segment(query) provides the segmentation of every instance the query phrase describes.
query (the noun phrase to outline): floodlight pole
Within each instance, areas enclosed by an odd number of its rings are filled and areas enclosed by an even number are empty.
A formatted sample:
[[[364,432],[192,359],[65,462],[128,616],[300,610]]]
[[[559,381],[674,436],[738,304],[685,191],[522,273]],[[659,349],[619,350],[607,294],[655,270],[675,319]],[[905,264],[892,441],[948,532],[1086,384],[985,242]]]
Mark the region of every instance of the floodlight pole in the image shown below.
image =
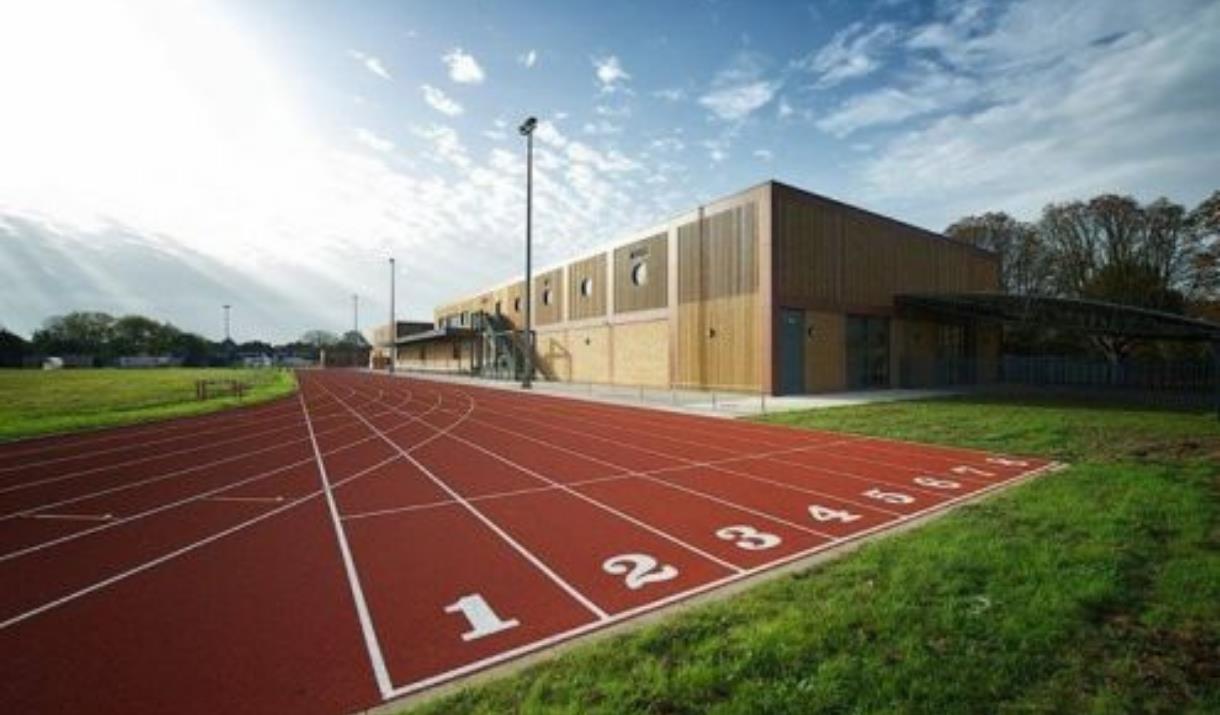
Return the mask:
[[[395,261],[394,257],[389,257],[390,275],[390,319],[388,332],[389,334],[389,373],[393,375],[395,371],[396,355],[396,330],[395,281],[396,276]]]
[[[534,368],[533,356],[532,309],[532,268],[531,264],[532,238],[532,136],[537,124],[536,118],[531,116],[524,121],[519,130],[526,138],[527,142],[526,227],[525,266],[524,292],[525,304],[525,367],[522,382],[522,389],[531,389]]]
[[[359,332],[359,323],[358,300],[358,294],[352,294],[353,314],[353,331],[357,333]]]
[[[227,304],[223,304],[224,318],[224,327],[225,341],[230,343],[230,313],[231,305]]]

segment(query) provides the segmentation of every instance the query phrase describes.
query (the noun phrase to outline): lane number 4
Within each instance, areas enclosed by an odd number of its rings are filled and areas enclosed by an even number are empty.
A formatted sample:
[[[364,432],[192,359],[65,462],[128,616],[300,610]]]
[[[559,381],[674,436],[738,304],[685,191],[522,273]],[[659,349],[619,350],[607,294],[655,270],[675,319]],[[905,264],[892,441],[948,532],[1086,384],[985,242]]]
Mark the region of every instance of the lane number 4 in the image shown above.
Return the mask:
[[[722,528],[715,532],[717,537],[723,540],[733,542],[735,546],[745,550],[764,550],[773,548],[781,543],[782,539],[777,535],[758,531],[753,527],[745,525],[735,525]]]
[[[515,619],[501,619],[492,609],[483,597],[477,593],[464,596],[454,603],[445,607],[445,613],[461,613],[467,620],[471,626],[470,630],[462,634],[462,639],[467,642],[488,636],[518,626],[520,622]]]
[[[653,557],[647,554],[631,553],[612,557],[603,562],[603,570],[608,574],[625,576],[625,585],[632,590],[638,590],[647,584],[672,580],[679,575],[678,569],[670,565],[662,565]]]

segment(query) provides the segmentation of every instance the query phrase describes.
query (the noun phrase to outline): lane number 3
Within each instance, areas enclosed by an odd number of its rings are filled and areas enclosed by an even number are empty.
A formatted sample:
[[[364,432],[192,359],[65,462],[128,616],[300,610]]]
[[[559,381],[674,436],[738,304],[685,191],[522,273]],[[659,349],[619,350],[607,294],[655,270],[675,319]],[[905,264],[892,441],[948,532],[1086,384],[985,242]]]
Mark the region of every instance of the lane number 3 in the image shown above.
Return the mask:
[[[454,603],[445,607],[445,613],[461,613],[467,620],[471,626],[470,630],[462,634],[462,639],[467,642],[488,636],[518,626],[520,622],[515,619],[502,619],[494,612],[486,601],[481,595],[476,593],[464,596]]]
[[[779,545],[783,540],[777,535],[758,531],[753,527],[745,525],[736,525],[722,528],[715,532],[717,537],[723,540],[732,542],[739,548],[752,551],[769,549]]]
[[[603,562],[603,570],[608,574],[625,576],[625,584],[629,589],[637,590],[650,583],[667,581],[676,578],[679,574],[678,569],[670,565],[662,565],[653,557],[646,554],[630,553],[612,557]]]

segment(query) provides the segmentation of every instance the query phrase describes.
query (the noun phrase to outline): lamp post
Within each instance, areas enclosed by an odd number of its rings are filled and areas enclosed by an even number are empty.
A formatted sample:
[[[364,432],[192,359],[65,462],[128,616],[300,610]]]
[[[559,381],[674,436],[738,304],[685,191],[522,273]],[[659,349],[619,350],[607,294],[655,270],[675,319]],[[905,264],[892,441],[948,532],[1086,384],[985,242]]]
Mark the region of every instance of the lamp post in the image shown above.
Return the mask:
[[[393,375],[395,371],[396,353],[396,332],[395,280],[396,276],[395,261],[394,256],[389,258],[390,274],[390,311],[389,336],[389,373]]]
[[[525,300],[525,368],[522,383],[522,389],[530,389],[534,367],[533,359],[531,253],[532,247],[532,136],[537,124],[536,117],[530,116],[521,125],[519,129],[520,134],[526,137],[527,145],[526,225],[525,268],[524,296]]]
[[[231,341],[230,334],[230,314],[231,304],[223,304],[224,318],[224,327],[225,341],[226,343]]]

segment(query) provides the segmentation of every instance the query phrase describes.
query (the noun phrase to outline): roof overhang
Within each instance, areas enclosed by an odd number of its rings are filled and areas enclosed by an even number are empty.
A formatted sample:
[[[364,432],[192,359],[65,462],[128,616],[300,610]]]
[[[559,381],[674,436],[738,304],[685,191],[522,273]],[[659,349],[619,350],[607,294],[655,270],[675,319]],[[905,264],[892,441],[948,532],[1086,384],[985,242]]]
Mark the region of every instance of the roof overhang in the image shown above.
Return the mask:
[[[895,306],[902,311],[992,322],[1134,338],[1203,341],[1220,341],[1220,324],[1156,310],[1092,300],[1033,296],[1021,296],[998,293],[981,292],[944,294],[902,294],[895,297]]]
[[[423,331],[400,337],[395,340],[395,345],[411,345],[431,342],[473,337],[477,333],[473,330],[468,328],[443,327],[425,331]]]

